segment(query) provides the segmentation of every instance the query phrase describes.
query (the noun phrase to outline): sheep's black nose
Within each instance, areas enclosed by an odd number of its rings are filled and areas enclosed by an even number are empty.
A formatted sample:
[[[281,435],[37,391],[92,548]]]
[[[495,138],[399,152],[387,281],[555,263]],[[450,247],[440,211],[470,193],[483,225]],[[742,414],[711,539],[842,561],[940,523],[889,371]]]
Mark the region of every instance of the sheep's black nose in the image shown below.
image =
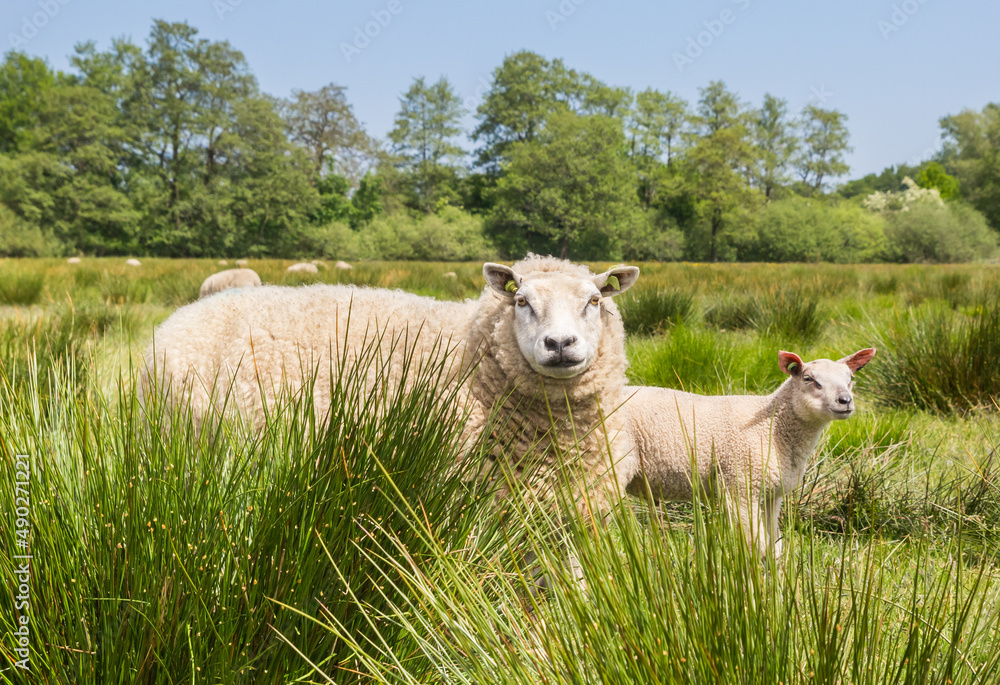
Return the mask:
[[[573,335],[560,338],[546,337],[544,340],[546,350],[557,352],[561,352],[566,348],[576,342],[577,337]]]
[[[851,394],[847,392],[841,392],[837,398],[837,402],[842,405],[850,405],[853,399]]]

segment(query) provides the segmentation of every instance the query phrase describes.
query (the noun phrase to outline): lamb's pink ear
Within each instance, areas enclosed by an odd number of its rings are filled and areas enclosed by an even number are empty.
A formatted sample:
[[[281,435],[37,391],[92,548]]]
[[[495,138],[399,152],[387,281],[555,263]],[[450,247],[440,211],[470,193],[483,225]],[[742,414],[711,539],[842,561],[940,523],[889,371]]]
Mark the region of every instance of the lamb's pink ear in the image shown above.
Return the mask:
[[[522,277],[517,274],[511,268],[501,264],[488,262],[483,265],[483,274],[487,283],[494,291],[503,296],[509,298],[513,298],[516,291],[522,282]]]
[[[851,355],[838,361],[846,364],[852,372],[855,372],[865,365],[876,355],[876,348],[867,348],[858,351]]]
[[[783,351],[779,351],[778,355],[779,359],[779,367],[782,372],[794,376],[798,375],[802,372],[803,363],[800,357],[794,353]]]

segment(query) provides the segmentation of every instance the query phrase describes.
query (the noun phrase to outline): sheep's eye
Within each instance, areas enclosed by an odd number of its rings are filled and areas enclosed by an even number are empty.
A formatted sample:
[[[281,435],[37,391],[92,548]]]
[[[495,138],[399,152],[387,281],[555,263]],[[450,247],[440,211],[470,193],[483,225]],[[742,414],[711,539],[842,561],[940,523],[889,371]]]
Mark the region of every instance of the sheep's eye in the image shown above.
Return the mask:
[[[528,304],[527,300],[523,295],[519,295],[515,297],[516,305],[522,307]]]
[[[589,304],[593,305],[597,305],[599,304],[601,300],[601,296],[597,294],[593,294],[589,300]]]

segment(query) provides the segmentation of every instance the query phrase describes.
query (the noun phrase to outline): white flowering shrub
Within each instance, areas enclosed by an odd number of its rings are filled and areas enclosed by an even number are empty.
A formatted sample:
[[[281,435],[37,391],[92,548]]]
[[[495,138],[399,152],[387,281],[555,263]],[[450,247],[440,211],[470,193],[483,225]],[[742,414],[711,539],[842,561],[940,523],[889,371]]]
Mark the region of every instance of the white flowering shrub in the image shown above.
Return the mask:
[[[868,196],[863,202],[863,206],[874,212],[881,213],[900,211],[904,212],[909,211],[911,206],[921,203],[931,203],[944,207],[944,202],[937,188],[921,188],[908,176],[903,179],[905,190],[901,192],[877,191]]]

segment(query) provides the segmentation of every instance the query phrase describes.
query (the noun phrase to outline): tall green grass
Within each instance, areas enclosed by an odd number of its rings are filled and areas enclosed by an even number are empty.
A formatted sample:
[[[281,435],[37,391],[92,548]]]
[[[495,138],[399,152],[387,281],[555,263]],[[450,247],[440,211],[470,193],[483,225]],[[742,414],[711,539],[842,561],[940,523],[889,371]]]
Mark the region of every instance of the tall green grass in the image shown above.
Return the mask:
[[[126,270],[118,260],[86,260],[78,266],[55,260],[4,262],[0,272],[42,284],[32,301],[0,306],[0,682],[23,682],[10,666],[13,611],[13,454],[28,453],[32,462],[32,662],[38,682],[679,683],[683,682],[992,683],[1000,681],[1000,467],[1000,412],[991,398],[997,377],[992,320],[997,269],[986,267],[643,264],[641,282],[626,297],[653,299],[638,315],[624,307],[632,381],[704,392],[771,392],[782,380],[775,351],[789,348],[806,358],[837,357],[874,343],[880,354],[858,374],[858,416],[832,425],[800,489],[785,502],[785,561],[765,564],[750,556],[739,532],[714,502],[655,506],[627,498],[602,527],[579,521],[573,507],[548,513],[521,489],[497,502],[489,483],[474,485],[453,468],[463,413],[431,364],[421,370],[415,393],[362,395],[360,375],[335,376],[332,421],[317,422],[308,395],[278,403],[261,432],[229,419],[199,433],[184,415],[152,399],[139,403],[131,361],[145,348],[152,326],[177,306],[194,299],[203,277],[222,268],[210,260],[143,260],[142,268]],[[453,300],[481,291],[481,264],[356,263],[351,271],[323,268],[314,280],[399,288]],[[761,305],[752,325],[732,328],[707,314],[723,303]],[[285,260],[253,260],[265,283],[292,283]],[[803,305],[779,324],[780,293]],[[568,560],[577,557],[587,587],[577,585]],[[916,391],[902,383],[905,377],[921,379]]]
[[[656,683],[719,682],[988,683],[1000,677],[999,587],[990,572],[970,570],[960,542],[890,548],[846,536],[836,547],[817,547],[809,534],[786,533],[787,560],[778,566],[755,559],[729,517],[697,504],[687,530],[675,531],[652,512],[648,529],[626,508],[619,510],[604,530],[572,525],[565,541],[584,568],[585,586],[574,582],[564,571],[563,555],[556,549],[537,544],[544,565],[557,581],[545,596],[531,595],[522,575],[510,569],[502,549],[465,550],[455,555],[440,548],[430,564],[413,565],[395,540],[373,552],[386,585],[394,583],[387,607],[356,600],[377,634],[358,635],[328,616],[316,620],[349,644],[358,662],[376,683]],[[342,682],[344,672],[317,666],[319,682]],[[404,635],[420,647],[405,656],[396,648]]]
[[[940,412],[966,412],[979,408],[990,408],[996,398],[1000,398],[1000,375],[996,368],[1000,352],[1000,289],[968,312],[939,309],[912,310],[899,313],[879,335],[885,355],[880,363],[873,366],[870,386],[883,403]]]
[[[135,378],[126,371],[116,397],[106,397],[93,388],[84,393],[70,391],[78,375],[71,368],[53,367],[47,379],[39,379],[33,364],[29,386],[0,382],[1,510],[6,513],[0,536],[0,564],[6,589],[13,588],[13,455],[29,454],[32,471],[32,669],[49,682],[286,682],[310,672],[309,661],[326,665],[350,662],[345,643],[284,606],[333,617],[357,631],[366,630],[366,619],[342,592],[328,552],[352,579],[352,592],[377,604],[386,581],[356,543],[370,538],[379,544],[378,527],[402,537],[411,560],[425,557],[428,542],[411,531],[409,508],[426,518],[437,543],[456,548],[466,545],[479,507],[491,504],[491,498],[466,485],[454,466],[463,413],[444,385],[441,362],[413,367],[414,393],[405,394],[365,387],[363,380],[347,374],[316,382],[332,382],[332,414],[327,425],[316,421],[308,393],[276,408],[262,433],[250,429],[234,419],[198,432],[183,411],[157,402],[153,392],[141,406],[134,391]],[[13,594],[0,592],[0,634],[9,635],[14,626]],[[11,652],[3,651],[0,682],[21,682],[9,669]],[[281,635],[296,639],[297,652],[282,641]],[[358,360],[378,370],[382,359]]]

